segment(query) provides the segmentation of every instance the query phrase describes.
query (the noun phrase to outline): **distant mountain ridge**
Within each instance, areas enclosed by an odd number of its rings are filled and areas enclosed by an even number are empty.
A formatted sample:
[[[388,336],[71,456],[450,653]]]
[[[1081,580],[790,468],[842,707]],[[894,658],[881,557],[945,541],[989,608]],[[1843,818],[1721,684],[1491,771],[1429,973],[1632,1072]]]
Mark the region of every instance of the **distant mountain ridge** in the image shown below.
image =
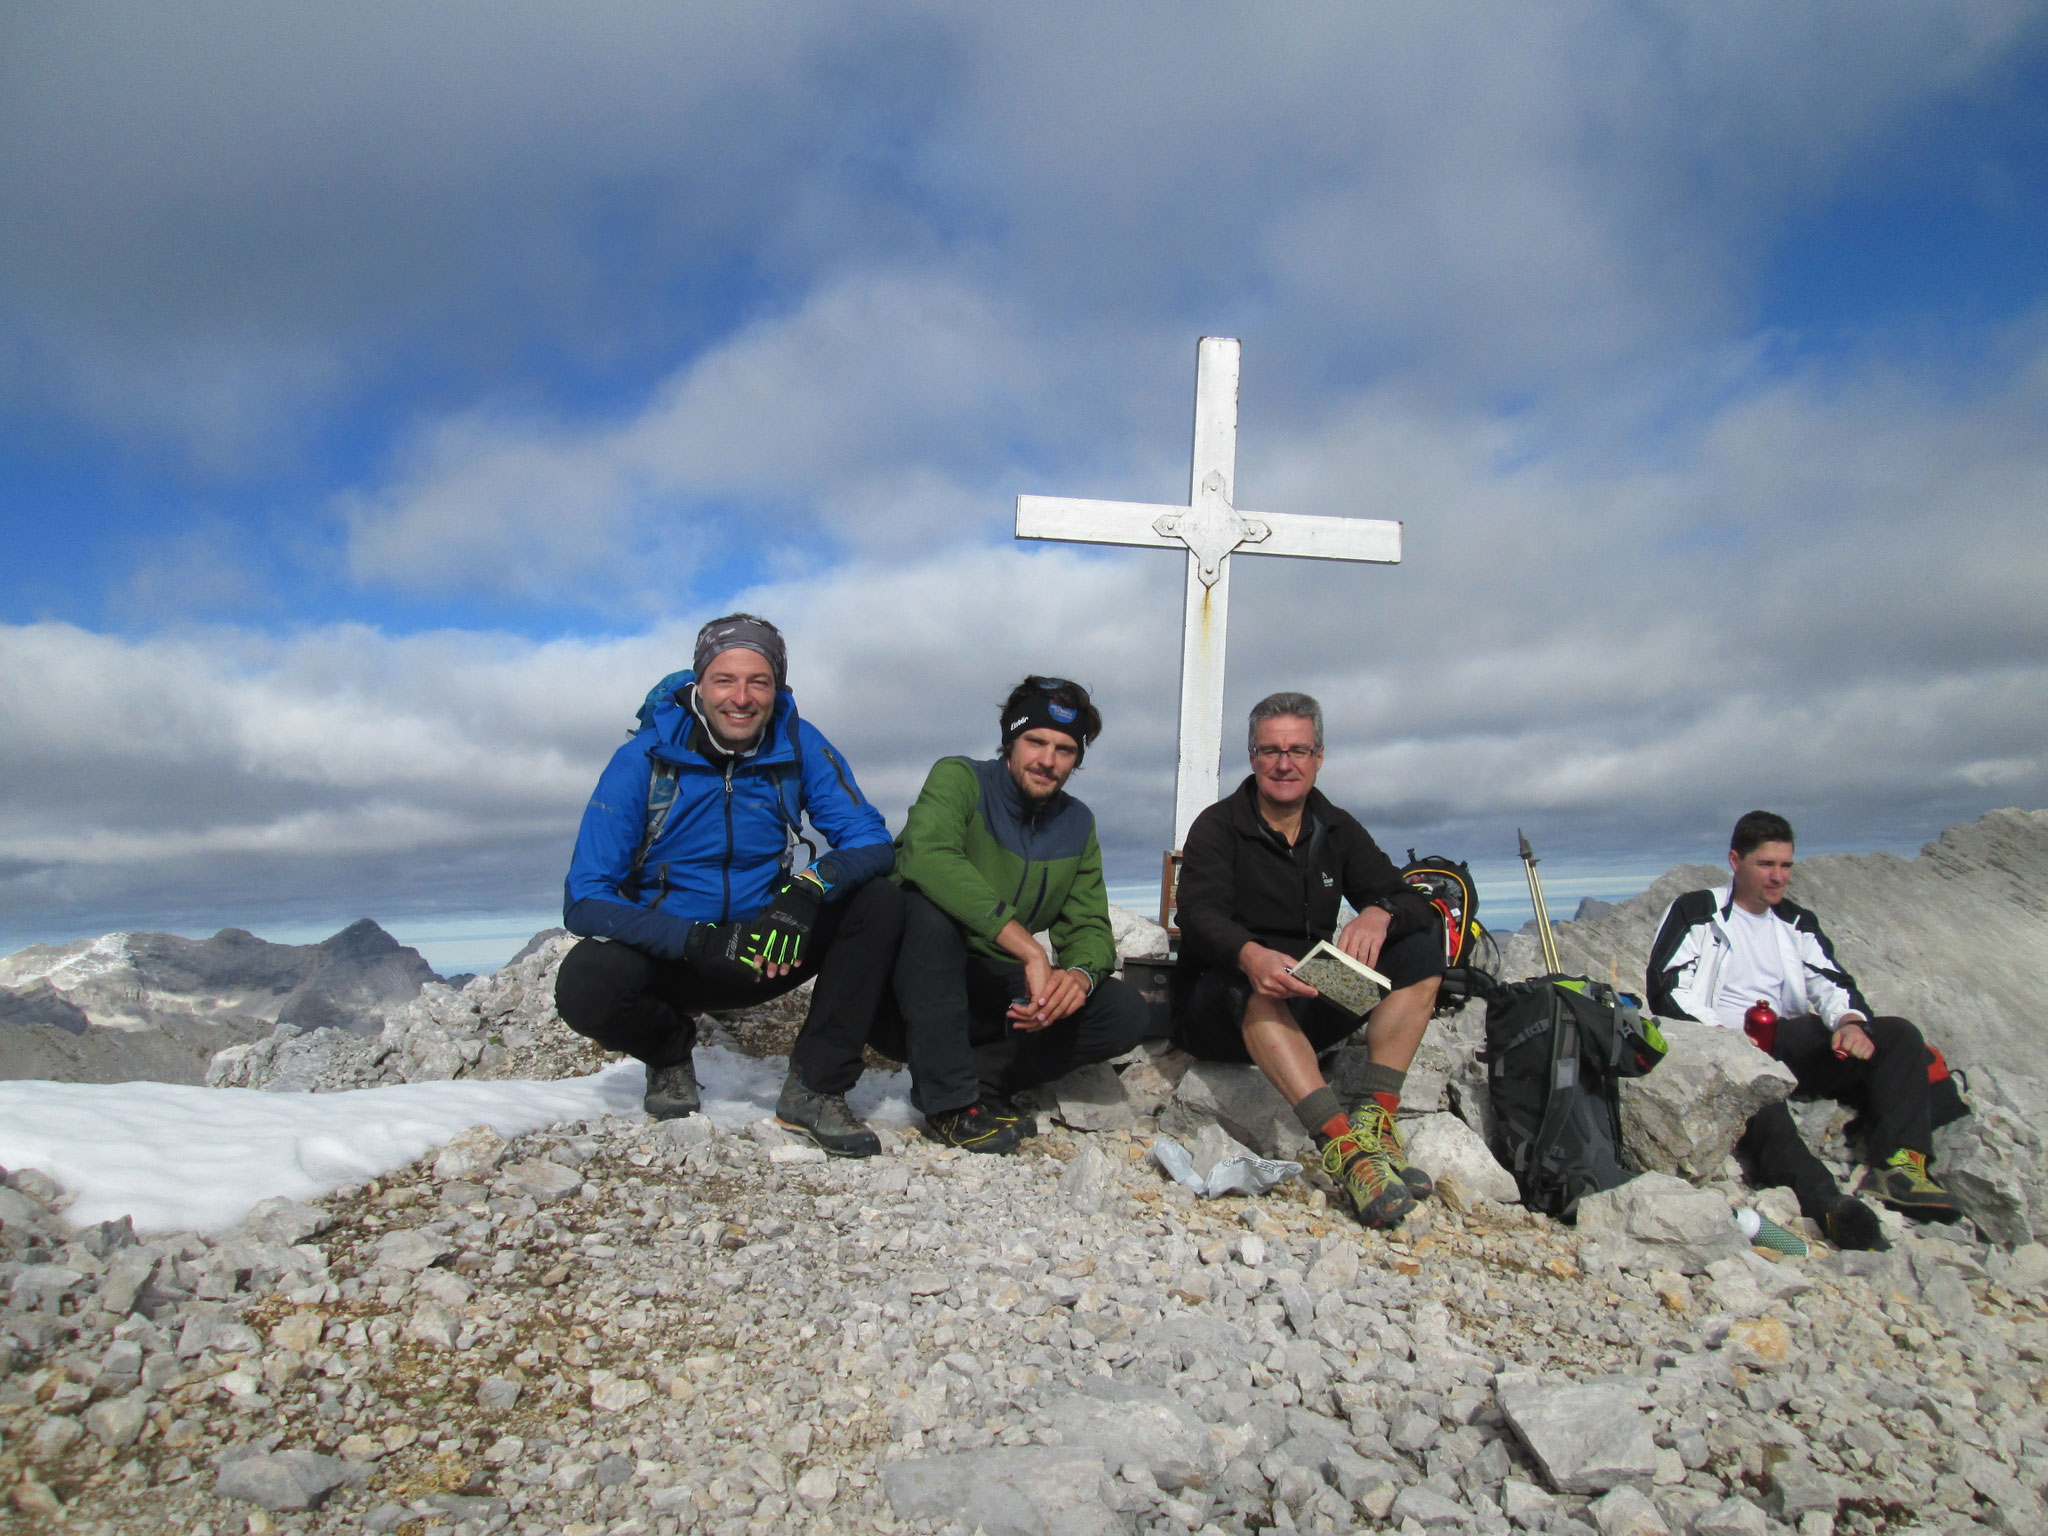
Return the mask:
[[[68,944],[32,946],[0,961],[0,1078],[100,1082],[142,1079],[200,1084],[215,1051],[265,1035],[279,1022],[301,1029],[332,1028],[360,1034],[380,1031],[386,1013],[418,996],[423,985],[440,979],[418,952],[399,943],[372,920],[364,917],[317,944],[274,944],[232,927],[201,941],[160,933],[116,933]]]

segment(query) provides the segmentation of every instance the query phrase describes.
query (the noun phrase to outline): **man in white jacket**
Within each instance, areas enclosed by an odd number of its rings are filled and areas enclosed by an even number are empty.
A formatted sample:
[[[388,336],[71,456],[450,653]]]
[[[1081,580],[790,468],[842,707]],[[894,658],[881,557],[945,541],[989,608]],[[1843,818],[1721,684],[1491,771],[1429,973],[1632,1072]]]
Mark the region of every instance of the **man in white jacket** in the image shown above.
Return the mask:
[[[1861,1113],[1871,1190],[1887,1205],[1918,1219],[1955,1220],[1959,1207],[1928,1171],[1931,1142],[1927,1048],[1917,1027],[1901,1017],[1874,1016],[1812,914],[1785,898],[1795,858],[1792,827],[1781,815],[1755,810],[1738,819],[1731,838],[1729,885],[1683,894],[1665,912],[1651,954],[1646,982],[1653,1012],[1743,1031],[1747,1013],[1760,1003],[1770,1012],[1750,1037],[1793,1071],[1802,1093],[1836,1099]],[[1874,1211],[1841,1191],[1817,1156],[1804,1143],[1782,1100],[1753,1116],[1737,1149],[1762,1185],[1791,1185],[1806,1216],[1818,1222],[1840,1248],[1870,1248],[1884,1245]]]

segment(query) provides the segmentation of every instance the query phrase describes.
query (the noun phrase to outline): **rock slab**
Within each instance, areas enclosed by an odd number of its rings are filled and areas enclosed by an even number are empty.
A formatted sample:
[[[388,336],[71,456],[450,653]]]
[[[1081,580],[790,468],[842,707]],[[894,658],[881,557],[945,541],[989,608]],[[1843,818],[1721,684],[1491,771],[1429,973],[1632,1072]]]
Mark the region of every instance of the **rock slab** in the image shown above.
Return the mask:
[[[1742,1032],[1684,1020],[1658,1021],[1670,1050],[1650,1074],[1619,1084],[1625,1150],[1644,1168],[1691,1179],[1716,1176],[1755,1111],[1790,1094],[1796,1081],[1790,1070],[1760,1050]]]
[[[1581,1384],[1546,1381],[1530,1373],[1505,1373],[1497,1379],[1498,1401],[1511,1427],[1529,1449],[1554,1491],[1594,1495],[1625,1485],[1648,1487],[1656,1471],[1656,1447],[1649,1418],[1637,1407],[1637,1395],[1627,1387],[1603,1383]]]
[[[904,1460],[887,1465],[882,1472],[883,1488],[896,1518],[910,1520],[951,1520],[990,1536],[1121,1536],[1130,1529],[1124,1518],[1105,1504],[1100,1494],[1106,1471],[1102,1456],[1093,1450],[1063,1446],[1026,1446]]]
[[[1703,1272],[1715,1261],[1740,1255],[1748,1249],[1726,1200],[1670,1174],[1648,1172],[1618,1187],[1584,1197],[1579,1204],[1577,1223],[1580,1234],[1598,1239],[1617,1263],[1625,1267],[1667,1268],[1689,1276]]]

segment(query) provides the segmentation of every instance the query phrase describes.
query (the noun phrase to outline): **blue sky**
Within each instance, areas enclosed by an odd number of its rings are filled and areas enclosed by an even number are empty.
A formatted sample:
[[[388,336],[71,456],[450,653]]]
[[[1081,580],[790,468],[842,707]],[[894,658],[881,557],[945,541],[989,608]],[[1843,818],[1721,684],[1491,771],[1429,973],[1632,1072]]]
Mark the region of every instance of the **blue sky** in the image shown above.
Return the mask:
[[[1399,853],[1411,845],[1471,857],[1516,921],[1515,826],[1549,852],[1555,910],[1702,858],[1752,804],[1791,814],[1809,850],[1903,851],[1996,805],[2043,805],[2048,517],[2048,22],[2024,4],[1411,6],[758,7],[14,6],[0,29],[0,949],[132,927],[310,936],[371,914],[448,966],[490,964],[551,911],[579,807],[640,694],[712,613],[755,607],[790,630],[798,696],[896,818],[936,755],[989,747],[994,700],[1025,670],[1061,670],[1097,685],[1110,726],[1083,775],[1120,886],[1143,885],[1170,830],[1180,570],[1169,556],[1016,546],[1008,522],[1019,491],[1182,500],[1196,336],[1244,339],[1240,504],[1407,521],[1406,562],[1392,570],[1245,559],[1234,581],[1229,711],[1283,685],[1317,691],[1332,715],[1326,786]]]

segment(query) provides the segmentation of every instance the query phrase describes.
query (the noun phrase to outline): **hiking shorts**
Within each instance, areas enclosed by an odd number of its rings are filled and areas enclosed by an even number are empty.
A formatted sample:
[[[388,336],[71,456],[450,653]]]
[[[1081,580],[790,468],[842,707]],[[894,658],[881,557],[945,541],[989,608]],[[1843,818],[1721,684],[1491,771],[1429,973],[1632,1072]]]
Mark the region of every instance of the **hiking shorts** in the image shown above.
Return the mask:
[[[1187,993],[1187,1002],[1174,1020],[1174,1043],[1200,1060],[1247,1063],[1251,1060],[1242,1036],[1242,1018],[1253,992],[1249,981],[1236,966],[1218,966],[1202,971]],[[1445,966],[1442,937],[1434,927],[1388,942],[1374,968],[1387,977],[1396,991],[1443,973]],[[1289,1009],[1318,1054],[1342,1042],[1366,1022],[1320,997],[1289,999]]]

